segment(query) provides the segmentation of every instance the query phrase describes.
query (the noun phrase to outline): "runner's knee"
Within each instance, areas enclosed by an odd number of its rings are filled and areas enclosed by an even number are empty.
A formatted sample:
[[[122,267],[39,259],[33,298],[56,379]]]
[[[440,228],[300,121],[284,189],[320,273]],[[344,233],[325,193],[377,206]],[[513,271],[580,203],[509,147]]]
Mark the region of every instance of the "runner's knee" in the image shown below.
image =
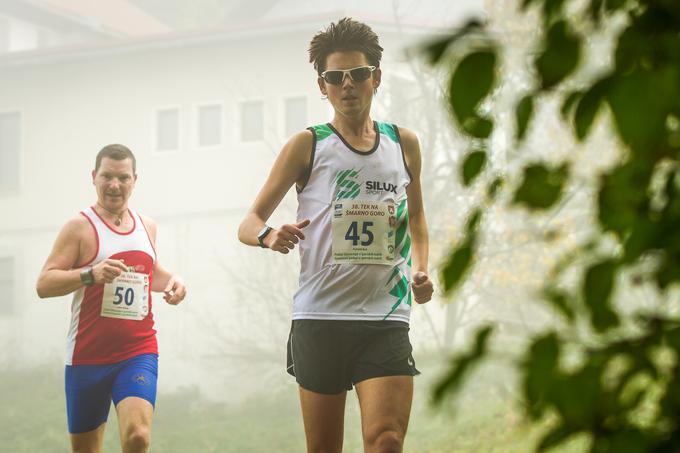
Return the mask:
[[[404,436],[395,430],[389,429],[376,429],[378,430],[373,430],[366,435],[365,442],[369,448],[369,451],[378,453],[401,453],[403,446]]]
[[[133,426],[127,430],[123,441],[124,445],[123,451],[128,452],[144,452],[148,449],[150,442],[150,428],[145,426]]]

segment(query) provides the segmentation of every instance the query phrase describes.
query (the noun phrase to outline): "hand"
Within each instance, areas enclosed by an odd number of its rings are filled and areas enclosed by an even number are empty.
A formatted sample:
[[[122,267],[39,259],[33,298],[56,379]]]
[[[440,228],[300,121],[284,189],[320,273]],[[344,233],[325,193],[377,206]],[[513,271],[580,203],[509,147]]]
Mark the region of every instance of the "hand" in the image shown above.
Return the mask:
[[[186,287],[184,283],[178,276],[172,275],[169,280],[163,292],[164,294],[163,298],[168,304],[175,305],[179,304],[185,297],[187,292]]]
[[[425,272],[420,271],[415,273],[411,286],[414,294],[415,299],[417,303],[422,304],[427,302],[431,299],[433,292],[433,283]]]
[[[294,249],[295,245],[305,238],[302,228],[304,228],[310,224],[310,219],[306,219],[296,224],[283,224],[280,228],[272,230],[263,240],[264,244],[271,250],[285,254]]]
[[[92,271],[95,284],[111,283],[116,278],[121,275],[122,272],[128,272],[128,267],[124,264],[123,260],[113,259],[106,259],[92,267]]]

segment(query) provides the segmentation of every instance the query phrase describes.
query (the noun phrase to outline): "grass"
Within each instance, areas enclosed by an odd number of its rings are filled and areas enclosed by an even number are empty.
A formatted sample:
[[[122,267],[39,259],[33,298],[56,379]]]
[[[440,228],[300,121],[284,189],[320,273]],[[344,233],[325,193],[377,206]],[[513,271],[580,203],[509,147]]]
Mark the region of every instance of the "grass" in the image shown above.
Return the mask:
[[[297,398],[297,387],[291,379],[276,390],[260,394],[237,404],[209,401],[195,388],[184,388],[172,393],[158,395],[152,435],[152,451],[165,453],[220,452],[304,452],[304,436]],[[477,377],[458,401],[445,403],[438,411],[429,405],[429,388],[441,364],[431,359],[431,363],[421,360],[419,366],[425,373],[416,379],[416,391],[405,451],[421,453],[482,452],[524,453],[531,451],[545,426],[530,426],[521,421],[521,416],[508,397],[501,398],[484,379]],[[69,445],[66,424],[63,384],[63,367],[57,363],[28,369],[13,369],[0,371],[3,404],[0,409],[0,450],[17,453],[28,452],[69,452]],[[362,452],[359,411],[355,395],[353,391],[348,396],[344,452]],[[107,428],[104,452],[120,451],[115,413],[111,411]],[[574,453],[588,450],[585,439],[577,439],[566,447],[553,451],[565,453]]]

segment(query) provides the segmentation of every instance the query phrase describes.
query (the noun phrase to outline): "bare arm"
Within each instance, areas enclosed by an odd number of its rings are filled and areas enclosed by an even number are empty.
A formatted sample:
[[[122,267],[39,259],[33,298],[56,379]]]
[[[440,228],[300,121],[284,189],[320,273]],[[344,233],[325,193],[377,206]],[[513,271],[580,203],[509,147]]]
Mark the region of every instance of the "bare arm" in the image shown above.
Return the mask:
[[[86,219],[82,215],[72,219],[63,227],[54,243],[53,248],[45,263],[37,280],[36,288],[39,298],[56,297],[66,295],[84,286],[80,278],[80,273],[84,268],[85,260],[90,259],[96,251],[96,243],[94,237],[94,232]],[[127,269],[121,260],[105,259],[92,268],[94,283],[99,284],[110,282]]]
[[[238,233],[239,240],[246,245],[258,246],[257,235],[290,188],[295,182],[304,183],[303,179],[306,173],[311,153],[313,138],[311,131],[304,131],[295,135],[286,143],[274,164],[266,181],[249,211],[240,225]],[[272,250],[282,253],[288,253],[300,239],[305,239],[302,229],[310,223],[307,219],[295,224],[285,224],[278,228],[273,229],[264,240],[265,245]]]
[[[86,219],[74,218],[65,224],[59,233],[51,251],[39,275],[36,286],[37,293],[40,298],[54,297],[66,295],[84,286],[80,278],[81,269],[75,267],[79,260],[80,254],[81,237],[84,231]]]
[[[177,275],[169,271],[161,265],[158,259],[155,260],[153,271],[153,280],[151,290],[155,292],[163,292],[165,301],[172,305],[177,305],[185,298],[187,291],[186,287],[182,279]],[[156,223],[150,218],[140,215],[149,234],[150,239],[155,248],[157,229]]]
[[[411,174],[412,180],[407,189],[408,202],[409,224],[411,239],[414,275],[412,286],[417,303],[423,303],[429,301],[433,291],[432,283],[428,276],[429,239],[426,220],[424,211],[420,179],[421,165],[421,157],[419,143],[416,135],[408,129],[400,128],[399,130],[402,141],[402,147],[407,165]]]

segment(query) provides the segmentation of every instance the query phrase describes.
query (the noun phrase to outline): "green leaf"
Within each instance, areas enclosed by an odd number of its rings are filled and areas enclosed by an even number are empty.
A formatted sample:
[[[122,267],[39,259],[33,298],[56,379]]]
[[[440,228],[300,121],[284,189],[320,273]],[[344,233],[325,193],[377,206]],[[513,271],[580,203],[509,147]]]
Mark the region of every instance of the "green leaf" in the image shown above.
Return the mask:
[[[534,339],[526,355],[525,361],[522,366],[524,371],[524,396],[528,404],[526,408],[531,418],[535,420],[541,417],[547,407],[547,400],[552,397],[553,389],[558,377],[557,367],[560,354],[560,342],[555,332],[550,332]]]
[[[444,283],[444,292],[447,293],[456,288],[461,282],[464,276],[469,269],[472,263],[474,249],[476,245],[477,229],[481,220],[482,212],[480,209],[476,209],[467,219],[465,236],[460,245],[453,250],[442,268],[441,278]]]
[[[539,443],[537,449],[538,452],[543,452],[558,445],[562,443],[574,434],[574,430],[567,427],[564,423],[560,422],[548,432],[544,434]]]
[[[467,155],[462,165],[463,181],[465,186],[469,186],[480,173],[484,167],[487,161],[487,155],[485,151],[481,150],[476,150]]]
[[[567,22],[563,20],[553,24],[548,31],[546,42],[546,46],[535,62],[535,66],[541,79],[541,86],[544,91],[550,89],[559,83],[575,69],[578,65],[580,57],[580,38],[571,32],[568,28]]]
[[[466,235],[469,237],[474,237],[477,229],[481,221],[482,215],[482,210],[478,208],[471,213],[466,222]]]
[[[480,103],[490,92],[495,83],[496,61],[496,56],[494,48],[467,54],[457,66],[450,80],[450,104],[455,117],[460,125],[464,126],[468,118],[477,116],[476,111]]]
[[[574,116],[575,130],[577,138],[581,141],[586,137],[604,99],[604,90],[609,83],[609,79],[605,78],[592,86],[583,96],[579,98]]]
[[[494,200],[497,195],[504,182],[504,180],[500,177],[496,177],[487,187],[487,198],[490,200]]]
[[[565,0],[543,0],[543,14],[544,22],[549,22],[555,17],[561,15],[563,6]]]
[[[516,138],[519,143],[524,139],[528,126],[530,120],[533,113],[533,95],[527,95],[519,102],[516,108],[516,117],[517,127]]]
[[[522,183],[516,192],[513,201],[514,203],[524,205],[530,209],[546,209],[551,207],[560,199],[564,185],[568,176],[568,168],[566,164],[556,169],[550,169],[540,164],[534,164],[525,167]]]
[[[648,202],[646,193],[652,174],[652,169],[635,159],[615,168],[601,177],[600,188],[598,195],[598,219],[604,231],[614,231],[621,239],[625,236],[636,222],[640,213],[645,211]]]
[[[662,248],[664,244],[659,241],[665,242],[666,239],[664,234],[658,227],[656,223],[652,222],[645,216],[635,218],[629,233],[624,242],[624,256],[623,261],[626,263],[632,263],[642,255],[646,251],[657,248]]]
[[[598,26],[601,19],[602,13],[602,8],[604,0],[591,0],[588,9],[591,18]]]
[[[466,241],[453,250],[442,271],[442,279],[444,283],[444,291],[448,292],[456,288],[471,264],[472,258],[472,244]]]
[[[471,136],[475,138],[484,139],[488,138],[490,136],[493,129],[493,122],[490,120],[481,116],[473,115],[466,119],[462,126],[464,132]]]
[[[559,312],[568,320],[572,322],[575,318],[575,313],[570,303],[569,298],[569,294],[563,291],[556,288],[549,288],[544,291],[543,297]]]
[[[488,340],[493,331],[493,326],[484,326],[476,332],[475,343],[471,351],[459,354],[451,360],[451,364],[447,373],[434,387],[432,400],[434,404],[440,404],[446,395],[455,396],[457,392],[460,388],[464,380],[470,372],[474,365],[484,358],[486,353]]]
[[[560,110],[562,118],[566,120],[572,114],[577,101],[579,101],[583,95],[583,92],[579,91],[572,91],[564,100]]]
[[[583,295],[585,303],[591,314],[591,324],[597,331],[602,332],[611,328],[619,326],[619,318],[615,311],[611,309],[610,300],[611,295],[614,285],[614,277],[619,265],[617,261],[612,259],[606,259],[588,268],[585,277],[583,285]]]
[[[673,450],[658,449],[658,445],[654,445],[656,442],[650,438],[648,434],[638,429],[630,427],[623,429],[611,434],[611,436],[606,443],[606,450],[619,453],[633,453],[654,451],[659,452],[665,451],[669,452]]]
[[[605,0],[605,7],[606,11],[610,13],[617,10],[622,9],[628,2],[628,0]]]
[[[648,71],[638,70],[615,79],[607,93],[607,98],[609,102],[618,134],[636,153],[647,153],[663,144],[666,136],[666,119],[671,112],[677,108],[677,100],[680,96],[680,67],[676,66],[656,71]]]

